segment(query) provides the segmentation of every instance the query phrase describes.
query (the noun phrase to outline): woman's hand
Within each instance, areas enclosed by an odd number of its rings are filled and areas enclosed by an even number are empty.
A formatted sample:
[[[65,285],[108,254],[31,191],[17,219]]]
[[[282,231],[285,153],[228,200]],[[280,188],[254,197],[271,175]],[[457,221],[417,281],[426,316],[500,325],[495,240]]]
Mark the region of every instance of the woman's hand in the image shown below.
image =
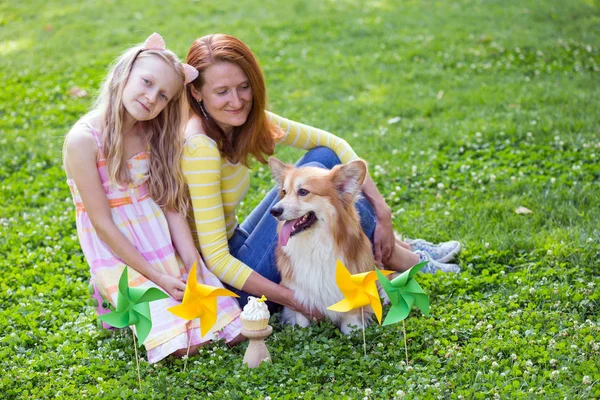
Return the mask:
[[[290,308],[294,311],[298,312],[302,314],[310,321],[314,319],[318,321],[322,320],[325,315],[318,310],[310,308],[306,306],[299,302],[294,298],[294,304]]]
[[[378,264],[386,264],[389,260],[393,253],[395,245],[395,237],[392,224],[392,214],[391,209],[387,204],[368,173],[362,187],[363,193],[373,207],[376,215],[376,226],[374,234],[374,243],[375,259]]]
[[[384,203],[376,210],[376,226],[374,234],[374,241],[375,259],[378,264],[386,264],[390,257],[392,256],[395,244],[395,236],[392,224],[392,215],[390,207]]]
[[[185,281],[181,278],[177,278],[167,274],[161,274],[158,279],[156,283],[158,285],[166,291],[170,296],[176,300],[182,301],[186,286]]]

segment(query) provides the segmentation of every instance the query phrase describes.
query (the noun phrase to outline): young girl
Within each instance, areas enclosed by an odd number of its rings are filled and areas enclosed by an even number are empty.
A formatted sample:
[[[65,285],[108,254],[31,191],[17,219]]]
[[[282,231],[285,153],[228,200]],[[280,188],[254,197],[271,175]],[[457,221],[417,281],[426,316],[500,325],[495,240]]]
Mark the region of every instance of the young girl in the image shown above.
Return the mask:
[[[90,268],[92,283],[102,296],[115,304],[117,298],[118,282],[124,267],[129,265],[129,286],[143,288],[158,287],[169,294],[170,298],[150,303],[153,327],[145,342],[149,362],[154,363],[170,354],[181,355],[186,353],[189,338],[192,352],[206,342],[219,336],[230,343],[242,340],[239,317],[240,309],[235,299],[220,297],[218,320],[212,331],[204,337],[200,336],[197,319],[192,324],[171,314],[166,308],[179,304],[185,289],[184,273],[197,261],[199,281],[214,286],[221,286],[220,281],[203,264],[194,245],[185,217],[187,206],[184,178],[180,166],[183,147],[182,133],[187,119],[187,104],[184,86],[198,75],[194,68],[181,63],[173,53],[165,48],[162,38],[155,33],[142,45],[129,49],[119,57],[110,71],[92,110],[76,123],[66,137],[64,147],[64,165],[76,209],[76,225],[81,246]]]
[[[221,34],[214,34],[197,39],[189,49],[186,62],[199,70],[199,76],[186,88],[192,112],[186,129],[186,145],[184,150],[183,169],[189,186],[193,208],[194,232],[208,267],[224,282],[236,288],[241,296],[240,303],[244,304],[247,294],[264,295],[270,300],[310,316],[311,311],[295,301],[293,294],[288,288],[279,285],[280,279],[275,263],[274,251],[277,242],[276,221],[268,212],[278,200],[278,189],[272,190],[240,226],[237,222],[235,210],[244,197],[249,186],[248,160],[253,157],[264,164],[267,156],[273,154],[276,143],[309,150],[297,165],[312,163],[326,168],[358,158],[347,142],[328,132],[291,121],[266,111],[266,92],[264,79],[257,61],[249,48],[237,38]],[[368,176],[362,188],[364,197],[357,205],[363,229],[372,242],[376,260],[395,270],[406,270],[421,260],[429,261],[424,270],[431,272],[438,270],[458,272],[458,265],[440,263],[435,260],[449,261],[460,247],[456,241],[438,245],[418,240],[413,246],[395,240],[392,228],[391,212],[372,180]]]

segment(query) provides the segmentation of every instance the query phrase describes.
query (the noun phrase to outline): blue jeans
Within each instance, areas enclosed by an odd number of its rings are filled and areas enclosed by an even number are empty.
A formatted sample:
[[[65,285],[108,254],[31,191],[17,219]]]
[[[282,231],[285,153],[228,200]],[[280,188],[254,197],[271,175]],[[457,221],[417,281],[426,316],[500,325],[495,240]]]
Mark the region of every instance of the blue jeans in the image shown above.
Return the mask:
[[[262,276],[276,283],[280,282],[281,278],[276,266],[275,250],[278,242],[277,233],[277,220],[270,214],[270,210],[279,200],[279,190],[275,186],[243,222],[238,226],[229,242],[230,253]],[[317,147],[307,152],[295,166],[313,166],[330,169],[341,162],[335,153],[327,147]],[[373,238],[376,225],[376,219],[374,209],[366,198],[362,197],[355,205],[360,216],[361,227],[373,245]],[[247,302],[248,293],[243,291],[230,288],[240,296],[238,300],[242,308]],[[271,312],[275,312],[277,308],[274,303],[267,302]]]

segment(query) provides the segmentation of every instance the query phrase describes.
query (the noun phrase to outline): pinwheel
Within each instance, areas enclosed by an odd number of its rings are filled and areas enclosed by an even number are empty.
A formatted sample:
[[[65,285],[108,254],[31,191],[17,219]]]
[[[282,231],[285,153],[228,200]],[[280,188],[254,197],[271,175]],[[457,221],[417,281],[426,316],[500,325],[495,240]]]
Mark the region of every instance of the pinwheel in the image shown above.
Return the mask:
[[[149,302],[164,299],[169,297],[166,293],[156,288],[130,288],[128,285],[128,277],[127,266],[125,266],[119,280],[116,310],[111,307],[112,312],[99,316],[98,319],[116,328],[123,328],[133,325],[137,334],[139,342],[140,347],[147,337],[152,327],[152,323]],[[141,383],[135,335],[133,333],[134,348],[136,356],[136,362],[138,365],[138,379],[141,387]]]
[[[238,295],[222,287],[215,287],[198,283],[197,278],[197,263],[194,263],[189,273],[182,303],[176,306],[168,308],[170,312],[179,317],[186,320],[200,319],[201,336],[203,337],[207,334],[217,321],[217,297],[224,296],[239,297]],[[188,353],[189,355],[190,342],[188,339]],[[187,358],[184,367],[184,371],[186,370]]]
[[[391,303],[391,307],[387,315],[383,325],[388,325],[403,321],[403,326],[406,358],[408,364],[408,354],[406,346],[406,333],[404,319],[408,316],[413,305],[417,306],[425,315],[429,316],[429,300],[428,296],[414,278],[417,273],[428,263],[426,262],[421,262],[390,281],[382,274],[377,271],[378,278]]]
[[[369,272],[352,275],[350,273],[341,261],[337,259],[336,268],[336,282],[344,297],[341,301],[327,308],[328,310],[340,312],[346,312],[360,307],[363,327],[363,346],[365,356],[366,354],[366,346],[363,307],[369,305],[371,306],[379,323],[381,324],[382,311],[382,307],[376,284],[377,276],[375,270]],[[383,275],[388,275],[394,272],[383,270],[379,272]]]

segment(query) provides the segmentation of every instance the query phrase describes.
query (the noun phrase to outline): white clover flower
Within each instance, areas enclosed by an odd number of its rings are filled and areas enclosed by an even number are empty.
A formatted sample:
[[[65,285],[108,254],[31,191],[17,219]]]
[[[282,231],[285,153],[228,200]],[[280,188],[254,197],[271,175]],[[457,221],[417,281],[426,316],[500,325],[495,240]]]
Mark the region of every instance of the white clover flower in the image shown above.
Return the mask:
[[[399,390],[396,392],[396,396],[400,399],[405,397],[406,395],[406,394],[403,390]]]
[[[555,370],[551,372],[551,379],[555,380],[556,378],[557,380],[560,373],[558,370]]]
[[[492,361],[491,367],[494,369],[499,367],[499,365],[495,360],[493,363]]]
[[[531,360],[527,360],[525,364],[527,366],[525,367],[531,368],[533,366],[533,362]]]
[[[555,359],[551,359],[550,362],[550,364],[554,366],[557,365],[558,361]]]
[[[370,388],[366,388],[364,391],[366,396],[367,396],[367,397],[371,395],[372,391]]]
[[[586,375],[587,376],[584,376],[582,380],[582,384],[587,385],[591,384],[591,380],[590,376]]]

